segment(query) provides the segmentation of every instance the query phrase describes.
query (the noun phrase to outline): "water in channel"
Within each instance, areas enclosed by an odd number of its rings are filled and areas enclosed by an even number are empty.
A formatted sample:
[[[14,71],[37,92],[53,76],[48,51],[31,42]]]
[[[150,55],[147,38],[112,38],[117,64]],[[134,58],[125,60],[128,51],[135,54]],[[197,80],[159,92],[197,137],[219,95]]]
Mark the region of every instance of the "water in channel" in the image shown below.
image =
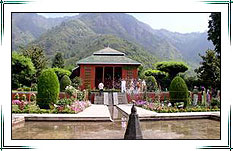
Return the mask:
[[[123,139],[127,124],[127,117],[120,111],[114,106],[110,106],[109,109],[111,116],[112,122],[47,122],[30,122],[28,121],[22,124],[12,128],[12,138],[15,139]],[[220,139],[220,122],[218,121],[207,119],[200,119],[196,120],[192,119],[193,120],[181,120],[159,121],[141,121],[140,123],[143,136],[143,139]]]

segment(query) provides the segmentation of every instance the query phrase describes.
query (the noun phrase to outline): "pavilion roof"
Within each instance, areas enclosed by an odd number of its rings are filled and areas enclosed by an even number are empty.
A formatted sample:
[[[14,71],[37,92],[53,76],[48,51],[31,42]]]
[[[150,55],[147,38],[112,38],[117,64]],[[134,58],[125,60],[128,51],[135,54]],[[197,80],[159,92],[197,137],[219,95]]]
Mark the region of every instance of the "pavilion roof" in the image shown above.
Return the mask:
[[[109,47],[102,49],[97,51],[92,54],[95,55],[116,55],[119,56],[117,55],[121,56],[125,56],[125,54],[121,52],[116,50]]]
[[[138,65],[142,64],[136,61],[126,57],[124,53],[121,52],[108,47],[101,50],[94,52],[93,55],[90,56],[80,60],[76,63],[79,65],[80,64],[116,64],[133,65]]]

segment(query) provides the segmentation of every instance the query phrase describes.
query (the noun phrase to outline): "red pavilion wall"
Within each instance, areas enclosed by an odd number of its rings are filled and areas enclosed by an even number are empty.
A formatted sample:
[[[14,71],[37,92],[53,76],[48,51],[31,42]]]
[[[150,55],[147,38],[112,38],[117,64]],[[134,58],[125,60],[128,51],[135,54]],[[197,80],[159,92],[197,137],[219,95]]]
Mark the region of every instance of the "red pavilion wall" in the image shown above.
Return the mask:
[[[126,66],[129,67],[129,69],[125,69],[124,67],[126,67],[123,65],[80,65],[80,77],[82,80],[83,86],[82,84],[81,89],[87,89],[86,85],[90,85],[90,88],[93,89],[95,88],[95,67],[122,67],[122,78],[126,79],[126,78],[130,79],[134,78],[132,79],[137,79],[138,77],[138,69],[136,67],[130,68],[131,66]],[[90,73],[86,74],[87,70]]]

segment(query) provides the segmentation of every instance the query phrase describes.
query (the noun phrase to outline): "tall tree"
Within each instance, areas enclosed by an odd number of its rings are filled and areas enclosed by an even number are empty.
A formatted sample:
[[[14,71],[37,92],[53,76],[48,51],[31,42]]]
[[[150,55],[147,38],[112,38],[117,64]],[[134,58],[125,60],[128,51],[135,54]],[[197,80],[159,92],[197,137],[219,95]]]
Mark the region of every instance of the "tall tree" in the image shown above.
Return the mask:
[[[34,78],[34,82],[36,82],[38,77],[39,77],[42,71],[42,70],[46,68],[48,63],[48,59],[46,57],[42,48],[38,46],[30,46],[26,49],[21,49],[22,54],[27,57],[29,57],[34,65],[35,69],[36,69],[36,73]]]
[[[201,57],[203,61],[201,62],[201,66],[199,68],[195,69],[195,71],[197,74],[197,76],[201,83],[206,87],[211,87],[216,89],[220,89],[220,59],[217,55],[216,57],[216,52],[212,50],[207,50],[205,55],[201,56],[200,54],[200,58]]]
[[[215,47],[215,50],[218,56],[220,56],[221,50],[221,13],[211,13],[208,28],[209,28],[208,33],[208,40],[211,40],[213,43]]]
[[[19,85],[21,84],[27,86],[31,86],[31,84],[32,78],[35,73],[35,69],[33,63],[32,63],[30,58],[26,57],[15,52],[13,52],[12,55],[12,88],[15,89],[21,86]]]
[[[65,64],[64,66],[64,60],[62,55],[63,54],[59,52],[57,53],[56,54],[52,64],[52,68],[64,68]]]
[[[220,64],[221,44],[221,13],[211,13],[209,22],[208,39],[212,41],[215,47],[215,49],[213,50],[207,50],[205,56],[200,56],[202,59],[201,66],[198,68],[194,70],[197,74],[198,79],[200,83],[204,85],[206,87],[211,87],[215,89],[220,89],[220,68],[221,68]]]

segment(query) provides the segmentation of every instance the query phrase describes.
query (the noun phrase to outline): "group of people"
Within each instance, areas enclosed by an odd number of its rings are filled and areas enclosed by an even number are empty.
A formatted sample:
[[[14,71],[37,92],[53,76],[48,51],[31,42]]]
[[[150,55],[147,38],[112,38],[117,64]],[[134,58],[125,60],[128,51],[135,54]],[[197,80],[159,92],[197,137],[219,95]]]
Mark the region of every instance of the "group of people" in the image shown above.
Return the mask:
[[[213,94],[213,90],[207,89],[207,91],[204,87],[200,88],[202,89],[201,92],[201,104],[207,106],[209,106],[211,102],[211,97],[212,99],[214,92]],[[198,88],[197,86],[194,86],[193,93],[193,105],[196,106],[198,102],[198,97],[199,93]],[[220,101],[220,90],[218,90],[216,94],[216,96]]]
[[[128,93],[132,94],[132,93],[136,94],[141,92],[145,92],[146,90],[146,84],[145,80],[138,79],[129,79],[131,80],[125,79],[120,79],[121,83],[120,81],[121,86],[120,86],[122,94],[123,93]],[[211,97],[212,99],[213,94],[215,94],[213,90],[207,89],[207,90],[203,87],[201,87],[201,94],[200,93],[197,86],[194,86],[192,98],[193,102],[192,103],[195,107],[198,103],[198,100],[200,100],[200,96],[198,95],[201,95],[201,103],[202,105],[209,106],[211,102]],[[101,92],[102,94],[104,87],[104,85],[101,81],[98,86],[101,95]],[[219,98],[220,101],[220,91],[218,90],[215,97]]]
[[[146,84],[145,80],[137,79],[139,80],[135,79],[127,80],[127,82],[123,79],[121,82],[121,92],[124,93],[124,92],[131,93],[137,93],[146,91]]]
[[[120,85],[121,91],[122,93],[126,93],[124,92],[131,93],[137,93],[146,91],[146,84],[145,80],[137,79],[139,80],[135,79],[129,79],[131,80],[125,79],[124,78],[120,80],[121,82],[120,81],[121,87]],[[103,82],[100,82],[98,86],[98,88],[101,94],[102,90],[103,92],[104,86]]]

